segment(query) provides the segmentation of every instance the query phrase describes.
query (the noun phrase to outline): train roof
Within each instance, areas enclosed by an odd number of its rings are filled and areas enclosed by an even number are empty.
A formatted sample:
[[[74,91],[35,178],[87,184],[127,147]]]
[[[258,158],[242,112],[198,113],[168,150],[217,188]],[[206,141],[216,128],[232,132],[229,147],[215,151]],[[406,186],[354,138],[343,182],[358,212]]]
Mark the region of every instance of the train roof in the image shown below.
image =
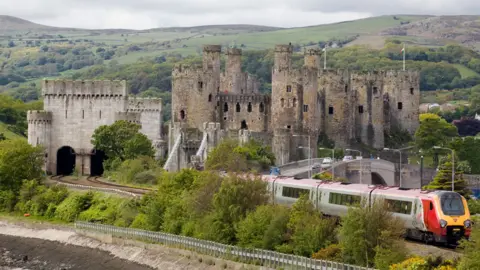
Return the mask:
[[[273,182],[285,184],[287,185],[309,187],[316,187],[320,185],[321,188],[326,189],[340,191],[363,192],[369,192],[373,190],[373,194],[389,195],[397,197],[428,197],[439,192],[432,190],[412,189],[400,188],[397,186],[392,186],[388,187],[379,185],[357,184],[353,183],[346,183],[325,181],[313,179],[296,179],[292,177],[280,176],[273,176],[269,175],[262,178],[268,182]]]

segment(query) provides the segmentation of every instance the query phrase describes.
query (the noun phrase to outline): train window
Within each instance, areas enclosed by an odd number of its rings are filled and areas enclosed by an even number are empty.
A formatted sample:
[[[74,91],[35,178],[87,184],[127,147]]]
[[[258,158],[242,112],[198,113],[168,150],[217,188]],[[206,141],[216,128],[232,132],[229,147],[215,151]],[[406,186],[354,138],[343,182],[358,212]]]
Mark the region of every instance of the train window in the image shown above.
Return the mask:
[[[406,214],[410,214],[412,209],[412,202],[407,201],[393,200],[387,200],[389,199],[386,200],[387,206],[389,211],[397,213]]]
[[[433,210],[433,204],[434,203],[430,202],[429,207],[430,210]]]
[[[307,189],[296,188],[290,187],[283,187],[282,191],[282,195],[283,197],[298,198],[303,194],[308,194],[309,196],[309,190]]]
[[[441,208],[444,214],[447,215],[464,215],[465,211],[462,198],[459,194],[451,192],[448,193],[444,194],[443,193],[440,197]]]
[[[361,196],[345,194],[335,193],[330,193],[329,198],[329,202],[330,204],[345,205],[352,205],[358,203],[360,203],[361,199]]]

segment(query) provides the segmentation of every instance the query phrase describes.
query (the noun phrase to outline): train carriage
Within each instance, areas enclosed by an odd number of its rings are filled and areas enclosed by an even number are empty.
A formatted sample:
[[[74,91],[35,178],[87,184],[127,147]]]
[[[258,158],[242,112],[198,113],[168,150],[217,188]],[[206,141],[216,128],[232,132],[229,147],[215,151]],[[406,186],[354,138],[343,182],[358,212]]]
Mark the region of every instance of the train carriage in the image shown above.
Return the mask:
[[[358,204],[370,206],[375,199],[383,199],[389,212],[403,221],[408,237],[426,241],[442,243],[456,243],[462,238],[469,238],[471,227],[470,215],[466,199],[456,192],[444,191],[424,191],[420,189],[403,189],[396,187],[387,187],[371,185],[331,182],[312,179],[305,179],[297,180],[291,177],[275,176],[269,175],[262,178],[267,182],[272,202],[282,204],[291,205],[295,203],[301,195],[306,193],[316,208],[325,215],[341,217],[346,214],[350,206]]]

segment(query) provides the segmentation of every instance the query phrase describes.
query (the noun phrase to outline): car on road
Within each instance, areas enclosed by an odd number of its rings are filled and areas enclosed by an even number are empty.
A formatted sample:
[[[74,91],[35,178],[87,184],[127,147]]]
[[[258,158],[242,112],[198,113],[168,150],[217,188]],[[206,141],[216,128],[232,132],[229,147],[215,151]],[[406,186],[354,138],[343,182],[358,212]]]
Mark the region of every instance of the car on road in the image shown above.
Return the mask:
[[[316,169],[321,168],[321,163],[315,163],[312,165],[312,169]]]
[[[343,159],[343,161],[348,161],[353,160],[353,156],[344,156]]]

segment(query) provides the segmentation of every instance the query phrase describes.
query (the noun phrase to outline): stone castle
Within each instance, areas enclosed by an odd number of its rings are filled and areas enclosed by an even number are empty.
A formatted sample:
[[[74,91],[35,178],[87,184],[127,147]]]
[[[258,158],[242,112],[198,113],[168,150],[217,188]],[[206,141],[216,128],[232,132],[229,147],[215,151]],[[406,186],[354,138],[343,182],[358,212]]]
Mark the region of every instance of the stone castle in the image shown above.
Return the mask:
[[[220,45],[205,45],[203,51],[203,60],[200,66],[176,65],[172,72],[172,118],[167,131],[162,130],[162,106],[160,99],[141,99],[129,98],[125,81],[44,81],[42,89],[45,105],[45,111],[33,111],[28,113],[29,143],[45,145],[47,158],[46,167],[51,172],[58,175],[64,162],[58,158],[61,150],[69,149],[71,160],[82,173],[87,174],[99,171],[96,166],[99,153],[92,148],[90,139],[96,127],[122,119],[142,124],[141,131],[151,139],[159,157],[166,156],[168,143],[168,158],[164,168],[173,171],[202,163],[210,150],[224,137],[237,138],[242,142],[254,139],[271,146],[279,165],[311,156],[316,157],[317,141],[320,134],[324,133],[335,142],[336,147],[343,148],[359,142],[378,149],[384,148],[384,134],[394,130],[405,130],[413,134],[419,124],[419,73],[411,71],[384,71],[365,73],[353,73],[346,70],[329,70],[319,69],[321,50],[309,49],[304,52],[304,66],[298,69],[293,68],[291,61],[293,50],[291,45],[275,45],[272,75],[272,92],[270,96],[258,92],[259,84],[253,75],[242,72],[241,49],[227,47],[225,71],[221,70],[221,57],[222,49]]]

